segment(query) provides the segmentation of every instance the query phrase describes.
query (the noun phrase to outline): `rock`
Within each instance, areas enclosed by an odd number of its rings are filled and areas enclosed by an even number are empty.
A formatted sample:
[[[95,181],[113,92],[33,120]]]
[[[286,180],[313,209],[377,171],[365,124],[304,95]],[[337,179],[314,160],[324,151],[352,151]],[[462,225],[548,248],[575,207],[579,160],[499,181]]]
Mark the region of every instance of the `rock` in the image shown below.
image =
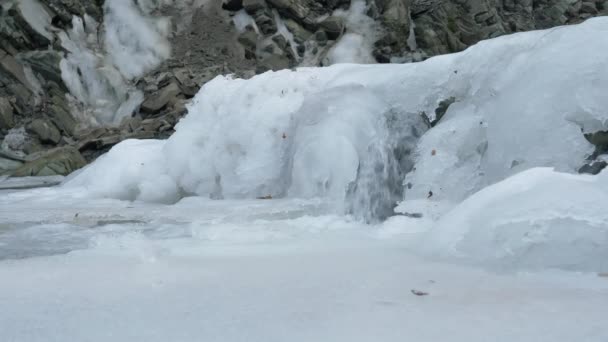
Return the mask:
[[[59,131],[54,124],[46,120],[42,119],[36,119],[30,123],[27,128],[28,132],[35,135],[39,138],[41,142],[45,143],[58,144],[61,140],[61,135]]]
[[[23,162],[7,158],[0,156],[0,175],[2,175],[10,172],[17,169],[23,165]]]
[[[606,161],[596,161],[585,165],[578,170],[579,173],[584,174],[598,175],[608,164]]]
[[[276,35],[272,37],[272,40],[282,51],[283,49],[284,51],[288,44],[288,42],[283,35],[279,34]]]
[[[580,13],[587,13],[593,15],[597,15],[599,12],[595,3],[593,2],[583,2],[580,9]]]
[[[238,42],[242,44],[246,49],[253,51],[255,51],[257,44],[258,36],[256,32],[254,31],[246,31],[241,34],[240,34],[238,38]]]
[[[48,151],[48,152],[32,161],[27,162],[12,173],[12,176],[18,177],[35,176],[42,176],[67,175],[78,169],[82,168],[86,165],[86,161],[78,151],[78,150],[71,146],[67,146]]]
[[[181,93],[180,87],[175,82],[171,82],[170,84],[151,96],[150,96],[142,103],[141,107],[141,111],[145,113],[152,114],[157,113],[178,95]]]
[[[274,7],[284,16],[295,20],[307,27],[313,28],[317,27],[316,17],[325,13],[327,9],[323,6],[318,6],[317,0],[267,0]]]
[[[20,56],[20,59],[29,65],[34,72],[40,74],[46,81],[52,81],[57,85],[58,85],[63,92],[67,92],[67,88],[63,82],[61,74],[60,63],[63,57],[58,52],[50,50],[46,50],[44,51],[36,51],[25,53]]]
[[[5,53],[4,57],[0,57],[0,68],[4,70],[16,80],[23,85],[28,89],[32,89],[32,86],[26,77],[25,72],[22,65],[12,56]]]
[[[243,9],[243,0],[224,0],[222,4],[222,8],[229,11],[238,11],[242,9]]]
[[[597,150],[601,151],[601,153],[606,152],[608,151],[608,131],[599,131],[592,133],[588,133],[584,135],[587,140],[596,147]]]
[[[337,40],[343,33],[345,25],[343,18],[335,16],[330,16],[321,22],[319,25],[326,33],[328,38],[331,40]]]
[[[447,111],[452,104],[456,101],[456,97],[451,97],[447,99],[439,102],[438,106],[435,110],[435,119],[430,123],[432,128],[433,127],[440,121]]]
[[[319,43],[320,46],[324,46],[326,45],[328,41],[328,37],[325,31],[319,30],[321,31],[317,31],[314,36],[315,40]]]
[[[295,21],[291,19],[289,19],[284,21],[284,23],[288,29],[293,35],[296,42],[300,44],[304,43],[307,40],[312,36],[311,32],[307,30]]]
[[[256,13],[257,11],[265,9],[267,6],[265,0],[243,0],[242,4],[247,13],[252,14]]]
[[[14,112],[11,104],[9,100],[4,97],[0,97],[0,129],[10,129],[14,127],[14,117],[13,119]]]
[[[257,73],[261,73],[270,70],[275,71],[290,68],[290,60],[286,56],[278,55],[271,55],[259,61]]]
[[[262,12],[258,12],[254,18],[256,23],[262,34],[267,35],[271,35],[277,32],[277,25],[274,20],[268,15]]]
[[[161,126],[163,126],[163,122],[161,120],[153,119],[147,119],[142,121],[141,125],[144,131],[149,132],[154,132],[158,131]]]

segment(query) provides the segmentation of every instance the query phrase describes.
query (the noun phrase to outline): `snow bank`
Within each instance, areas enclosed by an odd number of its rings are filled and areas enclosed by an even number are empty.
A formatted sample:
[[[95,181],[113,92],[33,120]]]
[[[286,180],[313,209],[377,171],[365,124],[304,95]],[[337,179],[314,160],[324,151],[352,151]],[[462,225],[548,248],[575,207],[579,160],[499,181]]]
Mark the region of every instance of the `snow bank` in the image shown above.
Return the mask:
[[[549,168],[536,168],[521,173],[484,189],[470,197],[447,214],[443,216],[425,239],[424,249],[432,254],[466,259],[484,263],[522,267],[555,267],[598,272],[608,270],[608,213],[605,208],[608,201],[608,172],[604,172],[598,176],[574,175],[556,172]]]
[[[190,105],[188,116],[177,125],[177,131],[164,146],[155,145],[155,162],[140,171],[131,155],[141,153],[142,145],[133,150],[133,143],[120,144],[106,158],[94,164],[68,185],[78,184],[96,188],[94,195],[145,200],[167,200],[190,194],[214,198],[295,197],[328,197],[336,200],[338,210],[345,209],[344,196],[365,170],[382,179],[374,185],[373,197],[387,192],[380,188],[394,186],[395,182],[387,168],[396,163],[406,172],[408,163],[416,162],[416,168],[405,179],[405,200],[424,200],[432,193],[432,200],[457,203],[486,186],[529,168],[548,166],[560,171],[575,172],[593,148],[583,137],[580,130],[601,126],[608,118],[608,99],[601,91],[608,88],[608,41],[602,38],[608,31],[608,18],[597,18],[576,26],[512,35],[483,42],[462,53],[432,58],[422,63],[402,65],[338,65],[327,68],[302,68],[296,71],[269,72],[247,80],[218,77],[205,85]],[[432,116],[440,102],[451,97],[456,99],[438,125],[425,134],[416,149],[416,120],[422,112]],[[150,197],[137,191],[124,195],[121,189],[139,189],[156,178],[172,185],[159,188],[170,193]],[[133,177],[106,177],[103,186],[95,186],[105,162],[120,173],[122,168],[135,172]],[[399,127],[405,122],[413,123],[403,129],[390,131],[389,127]],[[378,150],[387,157],[374,159]],[[138,172],[145,172],[145,177],[134,176]]]

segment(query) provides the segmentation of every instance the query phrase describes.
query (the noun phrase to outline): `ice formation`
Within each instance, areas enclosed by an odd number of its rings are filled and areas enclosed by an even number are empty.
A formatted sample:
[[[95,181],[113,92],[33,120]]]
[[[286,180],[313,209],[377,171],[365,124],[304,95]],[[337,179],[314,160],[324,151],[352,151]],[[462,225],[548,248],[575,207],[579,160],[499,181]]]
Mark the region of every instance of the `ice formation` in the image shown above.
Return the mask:
[[[104,24],[100,26],[94,19],[87,15],[82,18],[74,16],[72,22],[72,28],[59,34],[62,45],[68,53],[61,63],[62,77],[71,94],[81,106],[73,112],[82,124],[93,125],[99,123],[116,124],[133,113],[143,100],[143,94],[132,86],[130,81],[157,66],[170,55],[170,45],[168,41],[169,23],[166,18],[152,18],[148,13],[163,3],[140,1],[137,5],[130,1],[115,0],[104,3]]]

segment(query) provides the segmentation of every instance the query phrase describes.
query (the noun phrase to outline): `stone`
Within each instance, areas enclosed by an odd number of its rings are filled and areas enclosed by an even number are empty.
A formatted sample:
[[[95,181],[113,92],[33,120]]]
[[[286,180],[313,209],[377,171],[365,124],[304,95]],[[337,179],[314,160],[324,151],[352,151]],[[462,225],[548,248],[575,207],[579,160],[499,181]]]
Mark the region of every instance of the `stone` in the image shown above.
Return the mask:
[[[29,89],[33,89],[31,85],[27,79],[23,67],[13,56],[6,54],[0,61],[0,67],[5,70],[9,74],[20,83],[25,86]]]
[[[27,127],[27,132],[38,136],[39,140],[44,143],[58,144],[61,140],[61,135],[59,131],[54,124],[46,120],[42,119],[34,119]]]
[[[582,174],[587,174],[596,175],[600,173],[603,169],[605,169],[608,164],[606,161],[597,161],[584,165],[577,171]]]
[[[316,32],[314,37],[317,42],[318,42],[320,46],[322,46],[326,45],[328,41],[328,37],[325,31],[324,31],[321,30]]]
[[[0,175],[2,175],[10,172],[17,169],[23,165],[23,162],[7,158],[1,157],[0,155]]]
[[[585,13],[593,15],[597,15],[599,12],[594,2],[583,2],[581,6],[580,11],[581,13]]]
[[[150,96],[142,103],[141,107],[141,111],[145,113],[152,114],[157,113],[163,108],[172,100],[181,93],[180,88],[176,82],[171,82],[170,84],[151,96]]]
[[[222,8],[229,11],[238,11],[242,9],[243,9],[243,0],[224,0],[222,4]]]
[[[259,62],[257,72],[261,73],[269,70],[276,71],[289,68],[290,66],[290,60],[286,56],[278,55],[271,55],[265,58],[264,58]]]
[[[328,38],[331,40],[336,40],[342,35],[344,31],[345,25],[343,18],[335,16],[330,16],[321,22],[319,25],[326,33]]]
[[[284,21],[284,23],[288,29],[293,35],[296,42],[300,44],[304,43],[307,40],[312,36],[312,33],[299,24],[295,21],[291,19],[289,19]]]
[[[239,35],[238,39],[237,39],[239,43],[243,45],[246,49],[254,51],[256,49],[258,37],[257,33],[254,31],[246,31]]]
[[[9,100],[4,97],[0,97],[0,129],[10,129],[14,127],[14,111],[12,106]]]
[[[431,123],[431,127],[434,127],[442,118],[446,113],[450,106],[456,101],[456,97],[450,97],[450,98],[440,101],[437,108],[435,110],[435,118]]]
[[[22,54],[19,58],[28,64],[34,72],[39,74],[46,80],[55,82],[63,92],[67,92],[67,88],[63,82],[61,74],[60,63],[63,57],[60,53],[52,50],[47,50],[43,51],[34,51]]]
[[[588,133],[584,135],[586,139],[598,149],[605,151],[608,151],[608,131],[600,131],[592,133]]]
[[[86,161],[76,148],[69,146],[67,146],[51,150],[34,160],[27,162],[17,169],[12,172],[12,176],[18,177],[37,176],[48,176],[61,175],[65,176],[86,165]]]
[[[265,9],[267,6],[265,0],[243,0],[242,4],[244,8],[247,13],[252,14],[256,13],[257,11]]]

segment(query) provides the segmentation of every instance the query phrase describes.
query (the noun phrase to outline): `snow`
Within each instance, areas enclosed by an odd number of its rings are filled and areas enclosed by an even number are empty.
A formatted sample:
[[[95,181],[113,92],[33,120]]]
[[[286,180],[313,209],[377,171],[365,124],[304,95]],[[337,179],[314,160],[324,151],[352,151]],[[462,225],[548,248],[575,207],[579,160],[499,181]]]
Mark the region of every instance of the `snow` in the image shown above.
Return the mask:
[[[501,182],[485,188],[467,199],[439,220],[425,243],[432,252],[454,257],[472,258],[476,261],[503,267],[540,268],[555,267],[587,271],[608,270],[608,215],[606,211],[608,179],[608,172],[604,172],[597,177],[559,173],[547,168],[535,168],[516,175]]]
[[[432,264],[405,255],[397,249],[374,246],[349,250],[277,252],[243,257],[172,255],[151,262],[136,257],[75,253],[60,257],[4,262],[0,270],[0,304],[11,309],[0,311],[0,326],[4,327],[2,334],[6,340],[45,342],[72,340],[101,341],[244,341],[401,341],[405,338],[420,341],[436,341],[448,338],[453,341],[551,341],[574,340],[601,341],[606,339],[605,320],[608,310],[603,304],[608,300],[608,286],[604,278],[560,274],[501,276],[472,269]],[[418,297],[409,292],[413,288],[429,291],[430,296]]]

